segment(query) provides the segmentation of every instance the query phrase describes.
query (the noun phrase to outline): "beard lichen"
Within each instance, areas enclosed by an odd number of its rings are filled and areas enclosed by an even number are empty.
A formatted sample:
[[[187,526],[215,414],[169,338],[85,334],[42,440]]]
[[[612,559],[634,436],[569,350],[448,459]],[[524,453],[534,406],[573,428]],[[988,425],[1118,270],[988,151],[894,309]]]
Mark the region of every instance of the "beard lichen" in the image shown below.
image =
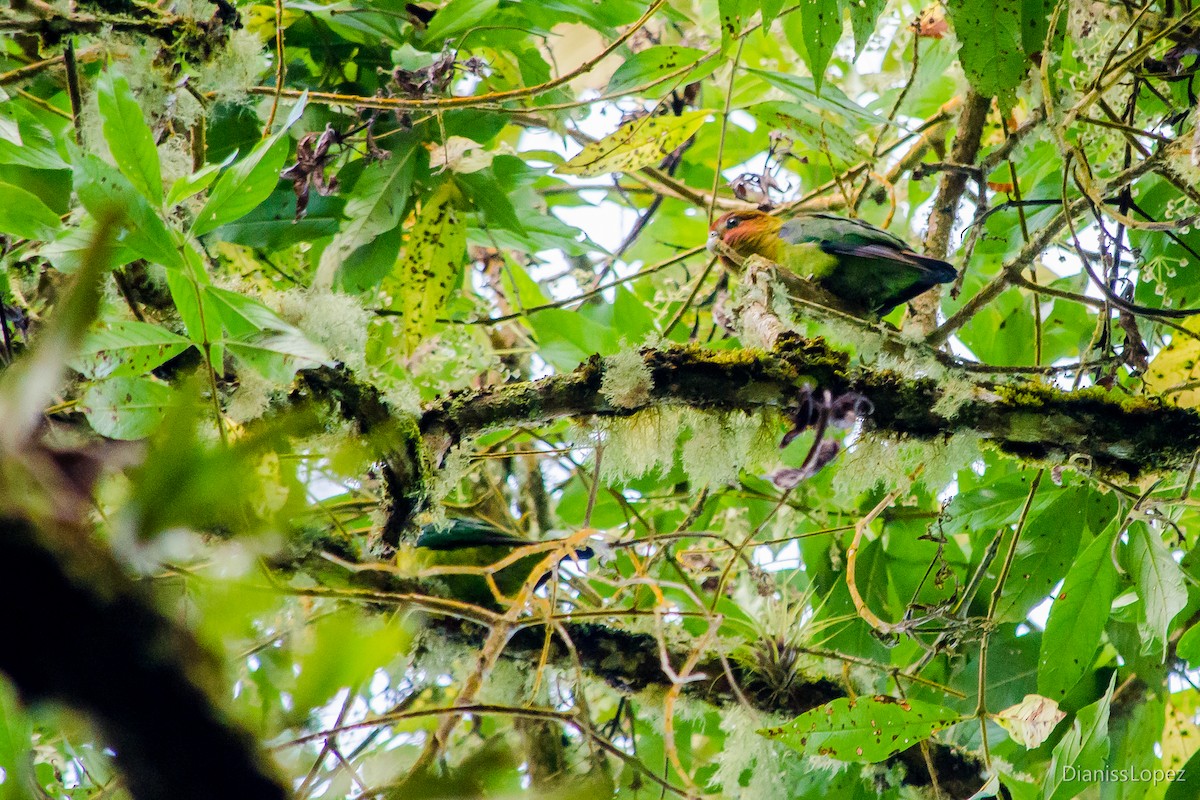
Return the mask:
[[[615,407],[629,409],[644,406],[650,399],[653,388],[653,381],[651,372],[640,353],[633,349],[625,349],[605,359],[605,365],[600,392]]]
[[[980,435],[971,431],[963,431],[944,438],[928,440],[912,438],[901,439],[870,433],[859,438],[847,451],[832,480],[835,497],[840,501],[850,501],[880,484],[890,488],[906,486],[912,482],[912,473],[921,466],[920,482],[934,491],[939,491],[954,478],[958,470],[980,458]]]

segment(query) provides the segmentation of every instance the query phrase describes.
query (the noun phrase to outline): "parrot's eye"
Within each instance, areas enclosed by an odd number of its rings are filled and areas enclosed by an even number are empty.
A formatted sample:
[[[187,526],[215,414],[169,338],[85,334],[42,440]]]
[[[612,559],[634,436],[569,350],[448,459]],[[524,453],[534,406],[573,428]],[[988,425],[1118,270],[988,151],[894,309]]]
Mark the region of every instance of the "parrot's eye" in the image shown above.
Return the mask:
[[[740,224],[741,220],[737,216],[732,216],[727,220],[725,225],[726,229],[731,229],[735,228]]]

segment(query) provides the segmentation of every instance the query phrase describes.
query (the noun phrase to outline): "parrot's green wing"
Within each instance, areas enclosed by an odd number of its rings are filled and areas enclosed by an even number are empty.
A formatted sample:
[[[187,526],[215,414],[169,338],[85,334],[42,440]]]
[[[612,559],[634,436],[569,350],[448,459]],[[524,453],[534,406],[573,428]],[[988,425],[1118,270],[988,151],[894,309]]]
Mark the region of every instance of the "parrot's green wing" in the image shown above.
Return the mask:
[[[822,288],[853,305],[881,315],[937,285],[954,280],[958,273],[945,261],[917,254],[902,239],[862,221],[823,214],[804,214],[784,222],[779,233],[789,250],[784,260],[785,267],[802,261],[804,265],[798,272],[817,281]]]

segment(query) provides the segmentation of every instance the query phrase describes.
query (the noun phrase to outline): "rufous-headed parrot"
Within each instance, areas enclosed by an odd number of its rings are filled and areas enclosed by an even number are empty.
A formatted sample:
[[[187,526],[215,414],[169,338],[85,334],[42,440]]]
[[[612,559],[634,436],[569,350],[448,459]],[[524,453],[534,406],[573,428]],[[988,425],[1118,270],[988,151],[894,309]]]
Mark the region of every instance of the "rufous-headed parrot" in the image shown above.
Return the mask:
[[[754,210],[728,212],[718,218],[710,228],[709,249],[719,240],[743,257],[759,255],[797,276],[811,281],[857,313],[881,316],[938,284],[953,281],[957,276],[956,270],[944,261],[916,253],[900,238],[860,220],[821,213],[802,213],[785,218]]]

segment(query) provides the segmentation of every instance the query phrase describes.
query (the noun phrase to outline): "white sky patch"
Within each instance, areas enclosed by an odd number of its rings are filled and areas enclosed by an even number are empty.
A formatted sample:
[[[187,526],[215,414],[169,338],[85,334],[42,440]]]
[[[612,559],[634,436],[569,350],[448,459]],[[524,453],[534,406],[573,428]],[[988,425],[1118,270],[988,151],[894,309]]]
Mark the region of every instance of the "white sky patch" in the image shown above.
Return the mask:
[[[776,554],[768,546],[760,546],[755,548],[753,556],[753,562],[767,572],[772,572],[785,570],[804,569],[800,556],[799,542],[792,541],[785,544]]]

